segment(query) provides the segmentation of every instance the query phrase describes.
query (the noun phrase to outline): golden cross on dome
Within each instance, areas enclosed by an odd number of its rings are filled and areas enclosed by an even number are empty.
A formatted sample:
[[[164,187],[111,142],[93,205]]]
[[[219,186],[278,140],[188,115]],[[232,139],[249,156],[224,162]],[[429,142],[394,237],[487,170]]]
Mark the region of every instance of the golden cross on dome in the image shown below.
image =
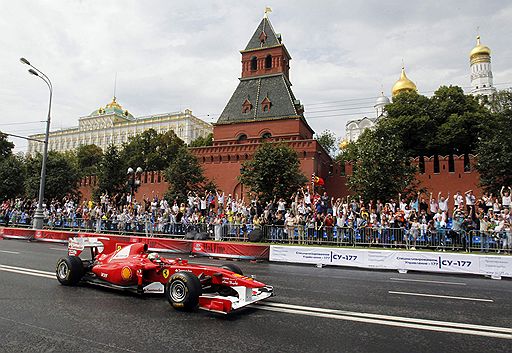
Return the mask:
[[[268,18],[268,13],[269,15],[272,11],[271,7],[267,6],[266,8],[265,6],[264,14],[264,18]]]

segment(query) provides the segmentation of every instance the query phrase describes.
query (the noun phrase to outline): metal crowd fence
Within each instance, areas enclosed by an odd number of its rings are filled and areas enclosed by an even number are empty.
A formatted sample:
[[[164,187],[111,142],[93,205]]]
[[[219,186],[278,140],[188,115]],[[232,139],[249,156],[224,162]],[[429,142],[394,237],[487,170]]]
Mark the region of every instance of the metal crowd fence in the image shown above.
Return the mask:
[[[208,239],[220,241],[251,241],[281,244],[310,245],[324,245],[342,247],[362,247],[416,249],[426,249],[444,251],[499,252],[510,252],[512,248],[512,230],[506,230],[498,232],[473,230],[469,231],[457,231],[447,228],[429,229],[425,227],[418,229],[379,227],[319,227],[304,225],[284,226],[280,225],[222,224],[153,222],[149,219],[121,221],[100,219],[96,220],[75,218],[63,218],[59,219],[45,219],[45,229],[94,232],[99,233],[111,233],[125,235],[153,236],[192,239]],[[19,227],[31,227],[31,217],[11,217],[8,222],[0,216],[0,224]]]

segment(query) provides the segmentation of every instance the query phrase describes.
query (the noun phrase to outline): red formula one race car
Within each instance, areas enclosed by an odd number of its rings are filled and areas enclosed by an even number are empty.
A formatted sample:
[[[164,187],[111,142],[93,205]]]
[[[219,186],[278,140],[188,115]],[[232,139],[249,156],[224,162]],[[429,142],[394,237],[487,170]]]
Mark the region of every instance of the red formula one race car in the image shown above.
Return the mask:
[[[218,267],[190,264],[187,260],[179,259],[168,259],[161,256],[157,253],[148,253],[147,244],[138,243],[122,246],[118,246],[117,250],[109,254],[103,254],[104,244],[109,238],[70,238],[68,245],[68,256],[58,260],[56,268],[56,275],[59,282],[64,285],[75,285],[81,282],[90,283],[117,289],[130,290],[140,294],[152,293],[163,293],[171,305],[177,310],[192,310],[197,307],[209,311],[226,314],[243,307],[269,297],[273,295],[273,288],[250,277],[244,276],[238,266],[231,264]],[[90,260],[81,259],[80,254],[86,249],[90,249],[91,256]]]

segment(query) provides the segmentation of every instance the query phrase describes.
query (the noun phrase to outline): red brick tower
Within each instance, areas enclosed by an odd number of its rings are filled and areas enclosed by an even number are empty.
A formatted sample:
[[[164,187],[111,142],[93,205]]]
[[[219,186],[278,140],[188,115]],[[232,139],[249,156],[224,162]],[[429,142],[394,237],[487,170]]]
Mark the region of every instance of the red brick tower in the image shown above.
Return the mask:
[[[240,82],[214,126],[213,135],[214,142],[212,147],[197,148],[191,149],[202,165],[207,178],[214,180],[218,187],[228,193],[243,193],[244,191],[237,178],[240,174],[240,168],[243,161],[250,159],[262,141],[285,142],[298,152],[301,163],[301,169],[308,178],[314,173],[325,178],[328,176],[331,159],[313,137],[314,132],[305,120],[303,107],[293,94],[289,74],[291,57],[282,41],[281,34],[276,34],[268,18],[264,17],[249,41],[245,49],[241,51],[242,57],[242,70]]]

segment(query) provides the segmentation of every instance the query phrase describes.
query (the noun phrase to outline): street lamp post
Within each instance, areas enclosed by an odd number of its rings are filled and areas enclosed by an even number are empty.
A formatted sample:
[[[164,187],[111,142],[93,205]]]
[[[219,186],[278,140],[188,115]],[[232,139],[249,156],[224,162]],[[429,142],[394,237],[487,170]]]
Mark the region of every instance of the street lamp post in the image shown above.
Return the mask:
[[[51,81],[45,74],[29,63],[31,62],[24,58],[20,58],[20,62],[31,67],[28,71],[29,73],[42,79],[47,85],[50,91],[49,102],[48,114],[46,123],[46,130],[44,144],[44,148],[42,164],[41,170],[39,192],[38,201],[38,205],[34,215],[33,229],[42,229],[44,220],[43,204],[45,183],[46,175],[46,170],[48,151],[48,142],[49,138],[50,122],[52,99],[53,90]]]
[[[128,185],[130,188],[130,202],[133,202],[134,193],[135,193],[137,189],[140,185],[140,181],[139,177],[140,175],[143,171],[141,167],[137,167],[135,171],[133,168],[129,167],[127,171],[127,174],[129,178],[128,181]]]

